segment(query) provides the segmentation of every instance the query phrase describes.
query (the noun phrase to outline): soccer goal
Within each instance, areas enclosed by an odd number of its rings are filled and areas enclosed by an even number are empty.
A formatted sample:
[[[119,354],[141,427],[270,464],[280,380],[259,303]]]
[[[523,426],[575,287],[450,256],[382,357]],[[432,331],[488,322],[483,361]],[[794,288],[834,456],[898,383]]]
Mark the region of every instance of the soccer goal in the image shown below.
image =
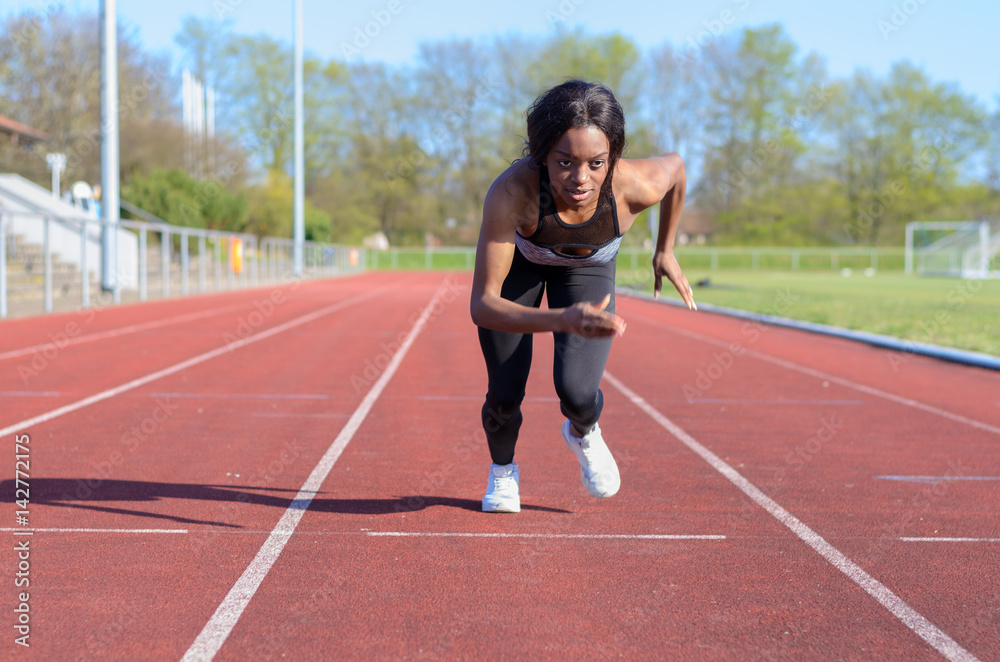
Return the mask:
[[[1000,223],[985,221],[923,221],[906,223],[905,269],[907,274],[968,278],[1000,278],[1000,267],[997,263],[997,257],[1000,252]]]

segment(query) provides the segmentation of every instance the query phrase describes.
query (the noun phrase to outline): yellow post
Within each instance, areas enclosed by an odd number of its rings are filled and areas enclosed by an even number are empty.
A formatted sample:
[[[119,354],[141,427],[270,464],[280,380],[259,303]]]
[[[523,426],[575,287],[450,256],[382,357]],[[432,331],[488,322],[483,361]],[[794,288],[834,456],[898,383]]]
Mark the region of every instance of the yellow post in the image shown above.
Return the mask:
[[[243,241],[239,238],[230,239],[230,266],[233,273],[237,274],[241,274],[243,270]]]

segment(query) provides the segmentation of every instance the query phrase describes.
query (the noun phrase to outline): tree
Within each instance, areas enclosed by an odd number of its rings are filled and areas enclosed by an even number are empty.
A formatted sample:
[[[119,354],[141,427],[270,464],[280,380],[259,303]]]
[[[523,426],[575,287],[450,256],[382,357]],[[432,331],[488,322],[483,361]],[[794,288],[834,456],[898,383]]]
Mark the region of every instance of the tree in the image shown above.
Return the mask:
[[[289,45],[265,35],[246,36],[232,32],[231,22],[187,16],[175,41],[184,49],[183,61],[204,84],[212,85],[216,92],[217,131],[237,144],[252,157],[254,167],[292,174],[294,117],[293,52]],[[345,135],[339,110],[344,105],[345,70],[342,64],[333,61],[326,63],[307,53],[303,62],[304,96],[305,171],[307,196],[311,191],[316,181],[329,172],[330,165],[344,156]]]
[[[0,98],[8,100],[20,120],[48,132],[52,140],[27,158],[0,146],[0,167],[17,171],[40,183],[48,183],[44,152],[62,152],[68,156],[64,181],[82,180],[95,183],[101,180],[99,21],[95,14],[75,13],[54,5],[43,14],[28,11],[7,18],[0,40],[0,59],[4,64],[0,71]],[[124,189],[131,177],[146,178],[156,171],[184,167],[184,136],[173,100],[178,81],[170,73],[170,61],[164,56],[147,54],[129,27],[118,25],[120,174]],[[216,185],[238,188],[245,176],[244,157],[222,141],[216,141],[215,150],[222,165],[211,177]]]
[[[706,64],[702,58],[689,54],[683,54],[669,44],[665,44],[652,52],[646,64],[648,68],[647,84],[644,89],[644,96],[654,139],[659,151],[674,151],[682,155],[689,175],[700,171],[705,147],[705,127],[703,121],[709,107],[709,93]]]
[[[64,180],[100,181],[100,97],[99,22],[96,14],[71,12],[60,6],[52,6],[42,13],[29,10],[7,17],[0,35],[0,94],[16,119],[48,133],[52,137],[43,150],[35,150],[30,160],[7,149],[0,150],[0,158],[6,168],[15,169],[35,181],[44,182],[49,178],[43,152],[62,152],[68,156]],[[171,100],[173,86],[167,58],[144,52],[136,36],[126,26],[118,25],[120,162],[123,175],[147,167],[139,164],[153,160],[158,167],[179,165],[177,131],[172,121],[175,113]]]
[[[985,145],[988,134],[983,128],[986,113],[974,100],[951,85],[931,82],[923,71],[908,63],[900,63],[894,66],[885,80],[880,80],[866,72],[858,72],[836,90],[838,102],[827,115],[828,126],[837,147],[831,168],[846,203],[848,215],[837,233],[841,240],[877,244],[881,241],[902,242],[903,227],[908,220],[926,220],[936,209],[951,203],[949,199],[958,186],[961,166]]]
[[[414,95],[411,105],[423,121],[413,128],[419,137],[421,148],[429,157],[425,165],[422,184],[430,187],[439,201],[438,220],[453,217],[465,222],[478,222],[486,192],[495,174],[505,166],[505,161],[498,154],[500,148],[499,117],[491,111],[498,91],[492,78],[489,52],[477,47],[471,40],[454,40],[421,45],[416,77],[423,94]],[[434,172],[427,166],[440,163],[440,168]],[[439,234],[442,228],[435,227],[433,231]]]
[[[634,41],[620,34],[589,35],[580,30],[572,31],[560,30],[532,56],[529,70],[530,80],[534,81],[537,94],[568,79],[574,78],[603,83],[612,90],[625,110],[627,117],[635,115],[641,82],[637,75],[636,66],[640,59],[640,52]]]
[[[195,179],[181,169],[156,170],[147,175],[134,176],[122,185],[122,198],[168,223],[191,227],[240,232],[246,230],[248,218],[247,197],[242,193],[232,194],[211,181]]]
[[[710,92],[705,128],[704,165],[697,191],[701,203],[716,214],[724,235],[756,243],[773,243],[779,234],[787,234],[788,224],[808,225],[808,219],[799,214],[789,214],[790,208],[782,203],[783,193],[798,182],[798,160],[806,151],[803,135],[811,114],[799,112],[823,77],[822,65],[814,58],[798,59],[796,46],[777,25],[745,30],[736,38],[720,38],[702,49]]]
[[[294,195],[292,179],[278,170],[270,170],[265,182],[249,189],[247,223],[241,231],[254,233],[259,237],[269,236],[291,238]],[[330,217],[307,201],[303,211],[306,240],[326,241],[330,240]]]

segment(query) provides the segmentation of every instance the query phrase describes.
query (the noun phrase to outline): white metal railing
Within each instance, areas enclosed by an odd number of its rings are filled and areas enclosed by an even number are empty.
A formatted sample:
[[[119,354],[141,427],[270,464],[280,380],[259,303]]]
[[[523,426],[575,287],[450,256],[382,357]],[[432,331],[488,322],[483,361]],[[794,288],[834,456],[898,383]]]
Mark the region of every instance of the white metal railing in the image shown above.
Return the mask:
[[[844,247],[730,247],[679,246],[676,250],[682,265],[686,268],[717,270],[724,269],[792,271],[839,271],[844,268],[898,270],[903,267],[903,250],[899,248]],[[429,269],[455,270],[473,270],[476,247],[426,247],[422,248],[394,248],[368,251],[369,269],[399,270]],[[616,260],[620,269],[648,269],[652,261],[650,250],[633,246],[622,246]]]
[[[101,237],[108,227],[107,222],[78,216],[55,218],[34,213],[7,211],[0,212],[0,318],[7,318],[12,297],[32,301],[41,298],[44,312],[53,312],[57,283],[63,298],[77,294],[80,307],[89,309],[94,292],[108,292],[116,305],[125,291],[131,300],[147,301],[152,288],[159,298],[244,288],[295,280],[328,277],[363,271],[368,263],[364,249],[311,242],[305,242],[303,274],[296,276],[293,266],[294,242],[290,239],[270,237],[259,238],[252,234],[200,229],[147,221],[121,220],[111,242],[112,289],[101,288]],[[41,245],[23,242],[14,231],[15,219],[21,227],[26,223],[42,223]],[[55,223],[75,237],[76,246],[71,246],[65,236],[61,236],[57,251],[50,231]],[[26,252],[30,253],[31,271],[8,270]],[[42,266],[41,283],[33,269],[36,262]],[[56,274],[55,263],[69,264]]]

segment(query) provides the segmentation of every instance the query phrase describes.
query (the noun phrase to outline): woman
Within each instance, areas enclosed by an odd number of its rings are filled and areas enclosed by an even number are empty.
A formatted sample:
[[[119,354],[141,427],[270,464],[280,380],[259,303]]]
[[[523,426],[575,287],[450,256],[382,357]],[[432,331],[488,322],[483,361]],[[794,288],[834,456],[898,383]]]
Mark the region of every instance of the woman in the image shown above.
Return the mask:
[[[673,243],[686,191],[684,164],[677,154],[638,160],[621,160],[626,141],[624,115],[614,95],[604,86],[572,80],[551,89],[536,99],[528,113],[526,155],[497,177],[486,197],[477,253],[470,309],[487,366],[489,385],[482,415],[492,461],[487,492],[481,505],[484,512],[520,512],[519,473],[513,454],[522,418],[520,407],[529,375],[533,333],[553,332],[555,341],[554,383],[566,421],[562,427],[563,439],[580,461],[582,483],[593,497],[610,497],[618,491],[620,479],[617,466],[603,439],[598,421],[604,403],[600,385],[613,337],[622,336],[627,325],[614,311],[615,257],[622,237],[642,211],[660,202],[659,232],[653,259],[655,297],[659,295],[664,275],[675,285],[689,308],[695,308],[691,289],[674,256]],[[538,307],[547,288],[548,310]]]

